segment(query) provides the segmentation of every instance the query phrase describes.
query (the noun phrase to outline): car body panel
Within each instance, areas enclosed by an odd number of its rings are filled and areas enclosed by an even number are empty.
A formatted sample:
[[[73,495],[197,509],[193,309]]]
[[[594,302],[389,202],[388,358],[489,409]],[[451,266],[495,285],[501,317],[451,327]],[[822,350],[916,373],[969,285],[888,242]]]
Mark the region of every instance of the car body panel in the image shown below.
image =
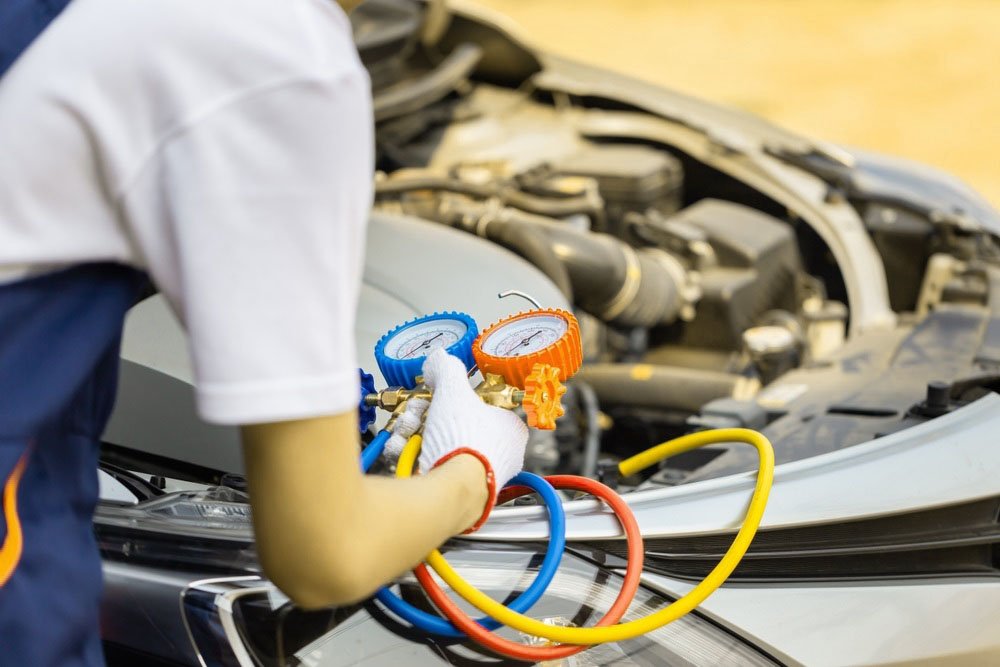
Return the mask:
[[[1000,616],[1000,579],[916,579],[908,581],[841,582],[826,584],[770,584],[766,586],[732,584],[725,586],[700,605],[699,611],[767,650],[786,663],[823,667],[883,665],[888,664],[986,666],[1000,663],[996,624]],[[643,579],[646,584],[671,596],[681,596],[693,589],[693,583],[650,574]]]
[[[992,394],[950,414],[864,444],[778,466],[762,527],[772,529],[852,521],[952,505],[1000,494],[1000,450],[993,435],[1000,431],[1000,397]],[[756,474],[740,474],[668,488],[632,492],[625,496],[646,537],[688,536],[733,531],[742,524],[745,508],[755,483]],[[472,538],[510,541],[544,539],[549,532],[543,509],[527,507],[495,509],[490,521]],[[580,540],[617,539],[621,531],[613,516],[592,500],[566,502],[568,537]]]

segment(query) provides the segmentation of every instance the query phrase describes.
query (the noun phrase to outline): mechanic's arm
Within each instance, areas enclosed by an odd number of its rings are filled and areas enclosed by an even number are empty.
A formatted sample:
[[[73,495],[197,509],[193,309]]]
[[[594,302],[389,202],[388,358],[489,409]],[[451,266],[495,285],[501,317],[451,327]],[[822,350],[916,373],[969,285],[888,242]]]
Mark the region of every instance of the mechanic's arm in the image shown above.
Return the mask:
[[[433,391],[433,399],[428,409],[419,466],[428,474],[410,479],[380,478],[361,474],[358,459],[356,412],[326,417],[243,427],[244,451],[259,553],[266,574],[296,603],[307,608],[360,600],[416,564],[448,538],[472,526],[495,501],[495,490],[521,469],[527,436],[525,424],[513,413],[483,404],[470,387],[462,362],[439,350],[424,363],[425,382]],[[475,455],[459,453],[436,465],[460,447],[476,451],[488,463],[496,483],[490,496],[485,466]]]
[[[244,450],[259,553],[266,574],[299,605],[309,607],[354,602],[372,593],[374,589],[413,566],[450,537],[470,527],[482,513],[488,498],[484,465],[470,455],[457,456],[425,476],[402,480],[362,475],[358,461],[356,413],[347,413],[331,417],[243,427]]]
[[[301,32],[301,48],[278,49],[235,40],[185,57],[204,60],[205,87],[220,91],[217,105],[179,110],[176,125],[168,125],[154,152],[120,183],[120,205],[154,279],[188,330],[200,415],[210,423],[244,426],[246,460],[260,553],[265,570],[296,602],[311,606],[358,600],[423,558],[432,548],[472,524],[488,504],[483,464],[468,457],[456,458],[420,480],[365,479],[360,476],[355,419],[358,387],[354,325],[365,258],[365,224],[370,210],[374,152],[370,85],[344,20],[317,10],[310,30]],[[477,443],[481,431],[494,440],[493,447],[514,452],[518,468],[524,451],[523,422],[500,409],[477,424],[477,409],[488,407],[475,397],[459,361],[455,385],[470,404],[460,410],[442,410],[441,386],[428,410],[421,469],[427,473],[450,449],[467,445],[480,452],[492,443]],[[236,80],[225,63],[244,55],[264,64]],[[448,413],[467,415],[467,433],[447,420]],[[505,439],[489,419],[511,418]],[[514,474],[502,478],[497,457],[488,458],[500,484]]]

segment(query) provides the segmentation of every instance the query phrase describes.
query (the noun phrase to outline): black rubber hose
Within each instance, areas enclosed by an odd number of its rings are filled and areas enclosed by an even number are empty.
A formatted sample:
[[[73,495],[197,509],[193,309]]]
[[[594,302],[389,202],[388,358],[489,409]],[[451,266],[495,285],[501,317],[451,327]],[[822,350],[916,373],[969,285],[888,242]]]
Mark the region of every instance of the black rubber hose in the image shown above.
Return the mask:
[[[376,198],[383,198],[420,190],[434,190],[458,193],[481,199],[495,198],[504,204],[526,212],[553,218],[563,218],[573,215],[582,214],[594,219],[604,214],[587,195],[575,195],[558,198],[543,197],[524,192],[511,187],[500,187],[471,183],[444,176],[428,175],[421,174],[414,176],[402,176],[384,180],[376,183],[375,192]]]
[[[695,413],[705,404],[712,400],[726,397],[749,398],[756,393],[760,383],[755,379],[735,374],[678,367],[637,364],[586,364],[579,370],[574,379],[587,384],[594,390],[602,406],[624,406],[671,409]]]
[[[487,198],[495,194],[496,189],[491,187],[467,182],[443,176],[427,175],[422,174],[417,176],[409,176],[395,177],[375,182],[375,199],[421,190],[434,190],[458,193],[480,198]]]
[[[567,299],[573,299],[573,289],[566,267],[560,260],[547,237],[537,227],[497,220],[486,226],[486,238],[516,253],[539,269],[551,280]]]
[[[573,290],[574,302],[584,310],[607,322],[626,327],[650,327],[672,323],[683,305],[677,278],[683,279],[682,269],[672,272],[667,267],[667,262],[677,262],[660,250],[652,249],[637,251],[618,239],[607,234],[584,232],[565,225],[531,223],[543,231],[566,268]]]
[[[605,322],[627,328],[646,328],[673,323],[683,305],[681,291],[685,271],[677,260],[663,250],[653,248],[637,250],[611,235],[580,230],[566,223],[510,207],[498,208],[495,202],[471,201],[453,201],[441,202],[434,198],[410,202],[412,213],[453,226],[489,239],[519,254],[546,274],[575,305]],[[421,175],[377,182],[376,187],[380,197],[422,190],[444,190],[482,197],[489,187],[441,177]]]
[[[464,43],[458,46],[433,70],[421,78],[389,89],[376,95],[373,100],[373,112],[376,122],[380,122],[419,110],[443,98],[470,77],[483,56],[483,50],[479,45]]]
[[[627,279],[628,266],[625,254],[620,247],[621,242],[605,234],[584,232],[568,227],[558,227],[547,225],[526,225],[540,230],[550,244],[558,247],[558,256],[564,264],[572,282],[574,300],[581,307],[589,312],[600,313],[618,294]]]
[[[583,460],[581,466],[581,476],[596,478],[600,453],[601,433],[599,422],[599,403],[595,390],[584,382],[574,381],[574,387],[578,393],[582,409],[586,418],[586,427],[584,443]]]
[[[635,250],[613,236],[576,229],[566,224],[507,209],[484,225],[473,224],[479,217],[465,208],[461,215],[465,222],[458,225],[469,231],[476,232],[516,252],[545,272],[578,307],[606,322],[624,327],[651,327],[674,322],[683,304],[678,280],[683,280],[683,271],[679,266],[673,271],[667,268],[668,264],[676,261],[659,249]],[[554,267],[558,262],[562,267],[562,271]]]
[[[594,219],[603,214],[602,210],[589,198],[584,195],[578,195],[556,198],[542,197],[511,188],[503,191],[500,196],[504,203],[528,212],[555,218],[563,218],[574,215],[583,214]]]

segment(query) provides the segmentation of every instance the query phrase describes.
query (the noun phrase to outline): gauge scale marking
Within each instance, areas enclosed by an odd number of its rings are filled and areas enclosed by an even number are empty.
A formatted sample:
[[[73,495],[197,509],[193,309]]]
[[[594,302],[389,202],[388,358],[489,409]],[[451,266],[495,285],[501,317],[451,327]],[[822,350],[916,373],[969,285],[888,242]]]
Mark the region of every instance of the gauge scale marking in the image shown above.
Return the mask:
[[[446,348],[460,340],[469,331],[465,323],[458,320],[439,319],[416,323],[412,326],[402,330],[386,343],[384,350],[385,354],[393,358],[406,360],[426,357],[435,350],[441,348]]]
[[[555,315],[542,314],[535,316],[513,321],[497,329],[482,341],[482,350],[488,354],[498,357],[518,357],[544,350],[559,341],[567,333],[568,325],[567,320]]]
[[[472,345],[479,333],[474,319],[465,313],[447,312],[426,315],[396,327],[381,338],[375,349],[375,358],[382,375],[390,386],[399,386],[412,389],[416,386],[416,379],[421,373],[424,360],[436,350],[443,349],[460,359],[467,369],[473,368]]]
[[[473,355],[479,368],[484,374],[500,375],[510,385],[524,389],[526,382],[539,364],[550,366],[558,371],[562,380],[567,379],[577,372],[582,361],[582,349],[578,322],[572,313],[558,309],[541,309],[520,313],[501,320],[490,327],[473,344]]]

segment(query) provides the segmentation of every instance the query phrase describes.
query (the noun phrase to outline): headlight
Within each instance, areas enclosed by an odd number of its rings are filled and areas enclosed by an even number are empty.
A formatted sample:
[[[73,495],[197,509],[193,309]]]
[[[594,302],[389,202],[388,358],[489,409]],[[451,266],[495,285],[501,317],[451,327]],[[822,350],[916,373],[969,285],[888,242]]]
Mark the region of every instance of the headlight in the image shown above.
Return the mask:
[[[207,665],[221,664],[272,665],[300,664],[312,667],[335,667],[345,665],[406,667],[446,663],[497,663],[497,658],[472,642],[454,643],[432,641],[399,622],[371,601],[355,607],[308,612],[293,607],[280,592],[264,580],[233,579],[192,584],[182,595],[184,613],[196,648]],[[701,665],[708,664],[775,665],[767,656],[694,613],[675,622],[634,640],[597,646],[571,659],[570,664],[581,667],[595,665]],[[529,613],[554,624],[592,625],[612,603],[623,581],[612,571],[568,552],[545,596]],[[458,545],[447,552],[450,562],[473,584],[498,599],[508,599],[529,584],[543,556],[535,550],[505,545]],[[624,620],[642,617],[671,602],[651,590],[641,588]],[[412,576],[401,579],[396,589],[402,596],[420,607],[430,608]],[[536,641],[506,627],[498,632],[508,638],[528,644]],[[476,613],[462,602],[463,608]]]
[[[246,531],[252,527],[252,518],[248,495],[244,493],[223,487],[212,487],[207,490],[171,493],[161,498],[137,505],[136,509],[140,510],[150,516],[168,520],[180,525],[187,524],[212,529]]]
[[[175,569],[192,567],[203,570],[230,573],[259,571],[253,546],[252,515],[246,494],[224,487],[208,487],[203,489],[170,493],[130,505],[101,502],[95,513],[94,526],[103,558],[140,565],[148,565]]]

